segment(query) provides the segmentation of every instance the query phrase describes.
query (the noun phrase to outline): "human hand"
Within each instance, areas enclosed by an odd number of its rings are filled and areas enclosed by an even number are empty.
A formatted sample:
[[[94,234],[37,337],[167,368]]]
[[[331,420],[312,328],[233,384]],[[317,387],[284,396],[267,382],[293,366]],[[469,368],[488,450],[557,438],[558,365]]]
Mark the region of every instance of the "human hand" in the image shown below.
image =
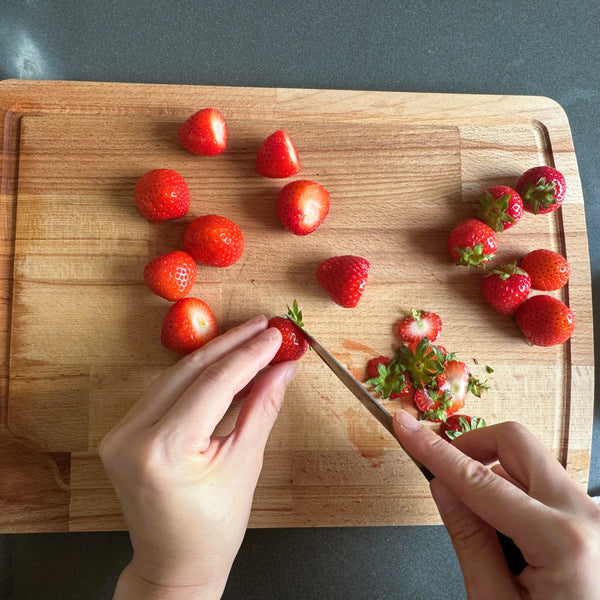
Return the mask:
[[[247,526],[253,495],[262,466],[263,453],[269,434],[278,414],[286,387],[298,368],[298,363],[284,362],[266,368],[281,344],[281,333],[275,328],[267,328],[267,318],[259,316],[227,332],[181,360],[158,378],[124,418],[101,442],[100,454],[121,503],[134,550],[133,559],[120,577],[114,598],[220,598]],[[243,401],[233,432],[217,438],[212,434],[236,395],[242,391]]]
[[[403,446],[435,475],[430,485],[432,494],[453,543],[463,574],[468,597],[474,599],[513,600],[517,598],[552,600],[588,600],[600,598],[600,508],[576,486],[551,452],[527,429],[513,421],[474,430],[459,436],[451,445],[403,410],[394,416],[394,429]],[[529,565],[519,575],[513,576],[507,567],[495,529],[513,539]]]

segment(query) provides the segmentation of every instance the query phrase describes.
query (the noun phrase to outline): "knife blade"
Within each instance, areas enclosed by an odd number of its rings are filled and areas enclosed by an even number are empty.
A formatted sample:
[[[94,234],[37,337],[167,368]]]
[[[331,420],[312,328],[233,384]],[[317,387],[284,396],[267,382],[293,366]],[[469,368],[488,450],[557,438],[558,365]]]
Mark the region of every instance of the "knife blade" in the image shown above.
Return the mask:
[[[305,329],[300,328],[309,345],[340,380],[369,411],[394,437],[407,455],[424,475],[428,482],[435,477],[427,468],[408,452],[395,434],[393,427],[393,417],[362,385],[359,381],[310,334]],[[496,530],[499,542],[510,570],[513,574],[518,575],[528,565],[521,551],[512,539]]]
[[[373,397],[351,373],[336,359],[311,335],[305,329],[301,329],[303,334],[310,346],[324,362],[364,406],[384,427],[396,439],[400,446],[417,467],[421,471],[428,481],[432,480],[434,476],[430,471],[409,453],[398,439],[394,431],[392,415],[385,409],[377,399]]]

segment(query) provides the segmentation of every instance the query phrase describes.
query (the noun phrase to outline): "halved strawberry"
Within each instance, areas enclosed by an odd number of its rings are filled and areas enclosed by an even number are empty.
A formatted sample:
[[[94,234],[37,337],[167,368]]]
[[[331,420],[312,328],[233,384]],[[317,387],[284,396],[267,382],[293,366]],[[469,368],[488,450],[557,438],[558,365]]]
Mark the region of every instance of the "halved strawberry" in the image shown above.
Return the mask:
[[[361,257],[349,255],[330,257],[320,263],[317,269],[316,276],[319,283],[332,300],[339,305],[346,308],[351,308],[357,305],[364,291],[367,281],[370,265],[368,261]]]
[[[485,427],[486,423],[483,418],[473,417],[466,415],[455,414],[448,417],[445,422],[442,422],[440,429],[440,435],[446,440],[450,441],[455,439],[464,433],[479,428]]]
[[[208,305],[200,299],[189,297],[178,300],[173,304],[166,314],[162,324],[161,337],[161,343],[166,347],[180,354],[188,354],[201,347],[217,335],[217,324],[213,313]]]
[[[192,153],[208,156],[216,155],[221,153],[225,150],[227,142],[227,128],[225,120],[220,112],[214,108],[206,108],[198,111],[188,118],[181,126],[178,133],[178,137],[182,146]]]
[[[394,325],[393,330],[394,334],[398,341],[417,342],[426,336],[430,342],[434,342],[439,336],[442,328],[442,320],[436,313],[411,309],[411,316],[399,321]]]
[[[287,315],[283,316],[276,316],[271,318],[268,323],[268,327],[275,327],[280,330],[282,337],[282,343],[276,354],[269,364],[275,364],[282,361],[297,360],[304,355],[309,346],[307,341],[301,331],[304,326],[302,319],[302,312],[300,311],[296,300],[294,300],[292,307],[288,307]]]
[[[195,281],[197,271],[196,264],[193,258],[185,252],[176,250],[172,252],[158,256],[146,265],[143,272],[144,280],[151,291],[168,300],[173,301],[185,297],[192,288]]]
[[[478,219],[471,218],[459,223],[450,233],[447,243],[448,250],[451,256],[456,262],[457,265],[472,266],[479,266],[489,261],[495,255],[497,248],[497,239],[494,231],[487,225]]]
[[[480,197],[477,206],[478,214],[478,218],[495,231],[500,232],[511,227],[521,218],[523,210],[523,203],[521,198],[517,192],[511,188],[506,186],[493,186],[484,191]]]
[[[256,160],[256,169],[258,173],[266,177],[275,178],[286,178],[296,174],[300,171],[301,167],[297,151],[288,133],[283,130],[278,130],[267,137],[261,145],[257,153]]]
[[[305,236],[316,230],[328,214],[330,203],[330,195],[324,187],[314,182],[307,180],[297,180],[289,183],[282,188],[278,197],[278,215],[281,222],[288,230],[296,235]]]
[[[134,189],[134,199],[141,214],[151,221],[164,221],[179,218],[186,214],[190,205],[190,198],[188,189],[185,179],[178,173],[169,169],[155,169],[146,173],[139,178]]]

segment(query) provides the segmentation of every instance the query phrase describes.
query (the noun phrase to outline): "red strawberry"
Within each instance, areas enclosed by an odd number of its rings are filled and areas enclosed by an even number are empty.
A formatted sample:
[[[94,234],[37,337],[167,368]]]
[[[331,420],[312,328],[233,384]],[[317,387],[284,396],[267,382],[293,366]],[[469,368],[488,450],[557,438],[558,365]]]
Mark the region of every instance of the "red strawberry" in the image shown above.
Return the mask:
[[[206,108],[198,111],[188,118],[181,126],[178,133],[178,137],[181,144],[184,148],[193,153],[208,156],[216,155],[221,153],[225,150],[227,142],[227,128],[225,120],[219,111],[213,108]]]
[[[517,192],[511,188],[504,186],[495,186],[489,188],[483,192],[479,199],[478,210],[478,218],[486,224],[496,232],[500,232],[511,227],[521,218],[523,209],[523,203],[521,198]]]
[[[439,337],[442,327],[442,320],[436,313],[411,309],[412,316],[399,321],[394,325],[393,332],[398,341],[417,342],[426,336],[431,343]]]
[[[420,388],[415,391],[413,399],[417,407],[422,413],[421,419],[436,422],[445,421],[447,417],[459,410],[464,406],[464,399],[453,399],[449,393],[443,391],[430,388]]]
[[[528,253],[522,260],[520,266],[528,273],[531,278],[531,284],[533,289],[545,291],[550,291],[557,290],[564,286],[568,280],[570,273],[570,266],[565,258],[552,250],[540,249]]]
[[[301,330],[304,326],[302,320],[302,313],[299,308],[295,299],[292,308],[288,308],[288,312],[286,316],[276,316],[271,318],[268,323],[268,327],[275,327],[280,330],[282,337],[282,343],[276,354],[269,364],[274,364],[279,362],[300,359],[305,353],[308,348],[308,343]]]
[[[355,307],[359,301],[364,291],[368,276],[370,265],[368,261],[361,257],[349,255],[330,257],[318,265],[316,276],[318,281],[325,291],[334,302],[345,308]]]
[[[469,369],[465,363],[457,360],[451,360],[444,363],[444,371],[438,376],[437,383],[438,390],[442,392],[448,392],[452,398],[453,404],[461,402],[464,404],[464,400],[467,394],[469,386]]]
[[[222,216],[211,214],[196,218],[189,224],[184,233],[184,248],[197,262],[218,267],[227,267],[236,262],[242,254],[244,246],[244,240],[241,230],[234,222]]]
[[[450,234],[448,239],[447,246],[451,256],[458,265],[472,266],[470,265],[478,266],[488,261],[495,255],[497,248],[497,240],[494,231],[487,225],[478,219],[471,218],[462,222],[455,227]]]
[[[168,300],[173,301],[185,297],[192,288],[195,281],[197,269],[194,259],[187,253],[180,251],[174,251],[169,253],[158,256],[146,265],[143,272],[144,279],[151,291]]]
[[[384,357],[379,357],[385,359],[377,364],[375,375],[366,382],[374,387],[375,392],[380,393],[383,399],[390,397],[393,398],[407,394],[411,391],[412,386],[408,375],[397,361],[387,359]],[[389,363],[385,364],[386,359]],[[373,361],[380,359],[372,359]]]
[[[526,299],[531,289],[531,280],[529,275],[523,270],[516,267],[516,263],[511,263],[489,271],[483,278],[481,284],[481,289],[484,299],[491,305],[494,310],[502,315],[512,315],[517,309]]]
[[[282,188],[278,197],[278,216],[283,225],[292,233],[303,236],[312,233],[323,221],[329,212],[330,196],[326,189],[319,184],[306,180],[297,180],[289,183]]]
[[[448,441],[453,440],[463,434],[474,429],[485,427],[486,423],[484,419],[476,417],[472,417],[465,415],[453,414],[447,418],[445,422],[442,422],[440,429],[440,435]]]
[[[183,177],[176,172],[168,169],[156,169],[146,173],[139,178],[134,189],[134,198],[140,213],[150,221],[164,221],[179,218],[186,214],[190,205],[190,199],[187,185]]]
[[[381,355],[371,359],[367,362],[366,371],[367,379],[375,378],[379,376],[379,372],[378,367],[381,363],[385,368],[389,365],[392,359],[385,356]]]
[[[548,295],[535,295],[524,302],[516,313],[516,324],[530,343],[537,346],[551,346],[563,343],[571,337],[575,327],[574,315],[569,307],[559,300]]]
[[[519,179],[516,188],[522,199],[525,210],[535,214],[542,214],[551,212],[557,209],[562,203],[564,199],[566,190],[566,185],[564,177],[561,172],[554,168],[547,166],[538,166],[530,169],[523,173]]]
[[[295,147],[288,133],[282,130],[278,130],[270,135],[264,140],[257,153],[256,160],[256,169],[258,173],[266,177],[275,178],[284,178],[289,177],[298,173],[301,167],[298,155]]]
[[[209,306],[200,299],[188,297],[181,299],[174,303],[168,311],[163,321],[161,335],[162,345],[180,354],[187,354],[201,347],[217,335],[217,326],[215,318]]]

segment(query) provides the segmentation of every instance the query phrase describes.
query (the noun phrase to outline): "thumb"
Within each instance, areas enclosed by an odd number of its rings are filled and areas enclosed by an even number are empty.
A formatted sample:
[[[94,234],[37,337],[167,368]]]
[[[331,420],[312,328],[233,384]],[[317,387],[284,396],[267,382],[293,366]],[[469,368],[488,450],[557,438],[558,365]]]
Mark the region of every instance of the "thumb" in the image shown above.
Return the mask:
[[[273,426],[278,416],[287,387],[299,369],[299,360],[279,363],[270,367],[256,378],[248,392],[240,410],[235,427],[236,446],[244,453],[256,454],[258,452],[263,452]]]
[[[498,540],[495,530],[473,512],[439,479],[435,478],[430,483],[431,492],[452,542],[460,564],[469,598],[493,598],[497,600],[508,600],[519,597]]]

